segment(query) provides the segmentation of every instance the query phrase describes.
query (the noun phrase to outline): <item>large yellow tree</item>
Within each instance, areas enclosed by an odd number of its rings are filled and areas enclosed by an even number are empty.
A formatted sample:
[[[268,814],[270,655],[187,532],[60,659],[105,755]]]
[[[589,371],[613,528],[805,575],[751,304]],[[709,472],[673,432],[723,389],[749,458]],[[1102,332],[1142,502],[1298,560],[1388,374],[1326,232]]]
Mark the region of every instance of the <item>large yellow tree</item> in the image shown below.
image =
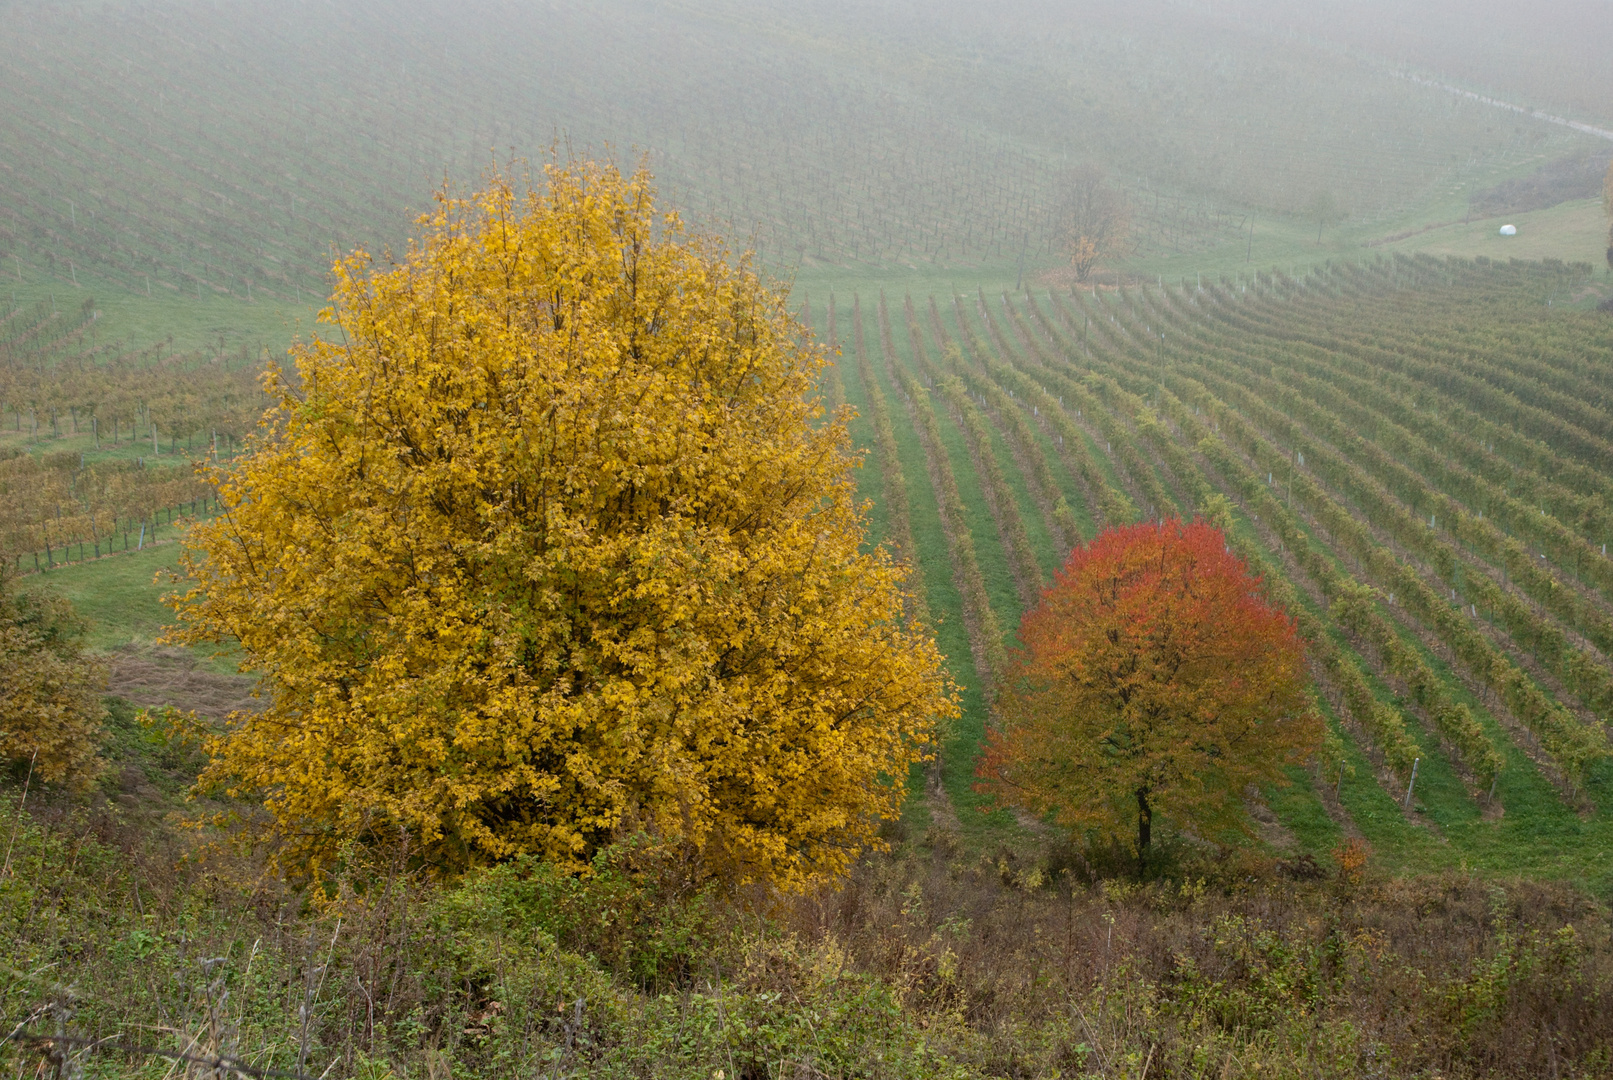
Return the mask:
[[[822,418],[813,380],[824,359],[746,260],[654,213],[648,177],[590,164],[550,167],[542,189],[521,192],[499,176],[469,200],[443,195],[402,263],[379,268],[362,252],[337,264],[334,306],[321,317],[341,331],[293,350],[301,388],[283,387],[250,456],[216,477],[227,512],[190,532],[190,592],[174,598],[182,641],[239,641],[246,667],[265,677],[267,710],[236,717],[214,744],[203,784],[263,797],[287,863],[317,874],[344,842],[397,839],[445,873],[529,852],[574,868],[624,829],[644,829],[683,848],[709,875],[796,888],[842,871],[900,806],[908,773],[956,705],[931,636],[902,617],[903,568],[864,544],[844,417]]]

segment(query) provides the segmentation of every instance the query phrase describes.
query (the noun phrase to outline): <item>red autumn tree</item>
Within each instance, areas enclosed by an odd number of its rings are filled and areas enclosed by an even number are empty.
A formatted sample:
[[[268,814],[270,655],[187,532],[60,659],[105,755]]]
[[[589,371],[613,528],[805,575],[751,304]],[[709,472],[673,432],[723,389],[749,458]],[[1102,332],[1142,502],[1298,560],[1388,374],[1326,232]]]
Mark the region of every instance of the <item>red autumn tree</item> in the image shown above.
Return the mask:
[[[1207,837],[1233,830],[1251,834],[1244,802],[1248,787],[1286,784],[1285,765],[1303,759],[1319,744],[1323,730],[1310,698],[1302,647],[1292,618],[1271,604],[1243,562],[1230,552],[1222,532],[1209,523],[1172,520],[1109,530],[1073,553],[1019,629],[1021,643],[1001,700],[1000,718],[978,770],[977,788],[1083,834],[1126,832],[1135,823],[1139,874],[1144,873],[1156,818]]]

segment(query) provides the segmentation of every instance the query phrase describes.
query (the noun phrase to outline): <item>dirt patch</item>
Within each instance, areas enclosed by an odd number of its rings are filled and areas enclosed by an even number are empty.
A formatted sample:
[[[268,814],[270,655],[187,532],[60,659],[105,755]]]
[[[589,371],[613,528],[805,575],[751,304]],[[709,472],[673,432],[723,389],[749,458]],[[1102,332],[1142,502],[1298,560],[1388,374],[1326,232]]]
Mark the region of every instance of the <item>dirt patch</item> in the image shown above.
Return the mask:
[[[109,655],[111,670],[107,692],[139,706],[148,707],[171,706],[213,720],[222,720],[234,711],[258,711],[263,703],[251,695],[258,680],[251,676],[213,672],[200,669],[194,654],[182,649],[130,645],[113,650]]]
[[[1246,809],[1255,823],[1260,838],[1275,851],[1287,853],[1298,849],[1298,841],[1293,831],[1283,824],[1274,812],[1262,801],[1257,797],[1246,798]]]
[[[1072,266],[1062,265],[1040,271],[1034,271],[1026,274],[1032,285],[1044,289],[1067,292],[1075,288],[1113,290],[1140,279],[1116,270],[1094,269],[1085,280],[1080,279]]]
[[[1396,242],[1436,230],[1464,223],[1462,221],[1452,220],[1432,223],[1419,227],[1407,230],[1369,241],[1363,244],[1364,247],[1375,247]]]

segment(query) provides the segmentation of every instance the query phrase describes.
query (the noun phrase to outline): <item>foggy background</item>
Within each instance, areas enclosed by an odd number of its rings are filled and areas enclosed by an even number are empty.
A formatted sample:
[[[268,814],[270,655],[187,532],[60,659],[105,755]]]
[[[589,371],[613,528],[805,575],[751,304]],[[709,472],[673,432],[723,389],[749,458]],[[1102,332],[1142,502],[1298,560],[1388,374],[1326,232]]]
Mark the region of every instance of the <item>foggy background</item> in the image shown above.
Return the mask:
[[[1332,2],[961,3],[692,0],[683,3],[321,0],[73,3],[12,0],[0,15],[0,267],[62,276],[91,275],[136,292],[321,294],[334,248],[397,246],[444,177],[468,186],[495,160],[612,152],[626,166],[645,154],[667,204],[757,250],[772,267],[970,265],[1050,254],[1071,170],[1096,167],[1130,200],[1134,251],[1190,251],[1230,242],[1252,214],[1303,217],[1320,206],[1347,223],[1389,222],[1430,200],[1463,198],[1494,207],[1592,195],[1613,143],[1425,84],[1439,81],[1613,130],[1613,3],[1598,0],[1549,4]]]

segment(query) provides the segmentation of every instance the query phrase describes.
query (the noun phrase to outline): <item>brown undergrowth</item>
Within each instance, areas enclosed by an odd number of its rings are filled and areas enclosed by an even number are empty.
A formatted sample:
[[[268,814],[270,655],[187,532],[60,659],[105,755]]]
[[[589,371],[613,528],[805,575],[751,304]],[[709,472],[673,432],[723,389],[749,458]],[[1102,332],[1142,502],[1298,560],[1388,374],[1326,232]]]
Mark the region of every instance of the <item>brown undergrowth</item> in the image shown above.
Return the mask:
[[[1397,880],[1376,877],[1360,851],[1340,852],[1336,866],[1168,845],[1146,883],[1125,876],[1129,852],[1052,843],[1035,852],[969,852],[943,829],[862,859],[848,880],[801,898],[699,884],[682,857],[644,837],[625,837],[579,879],[524,861],[441,882],[403,850],[351,853],[342,871],[306,892],[264,874],[258,856],[212,849],[162,817],[35,792],[24,810],[13,788],[0,801],[0,839],[11,838],[0,874],[0,999],[11,1040],[0,1048],[0,1075],[146,1076],[289,1075],[336,1077],[562,1076],[731,1078],[858,1077],[1580,1077],[1613,1075],[1613,945],[1608,908],[1571,886],[1453,875]]]

